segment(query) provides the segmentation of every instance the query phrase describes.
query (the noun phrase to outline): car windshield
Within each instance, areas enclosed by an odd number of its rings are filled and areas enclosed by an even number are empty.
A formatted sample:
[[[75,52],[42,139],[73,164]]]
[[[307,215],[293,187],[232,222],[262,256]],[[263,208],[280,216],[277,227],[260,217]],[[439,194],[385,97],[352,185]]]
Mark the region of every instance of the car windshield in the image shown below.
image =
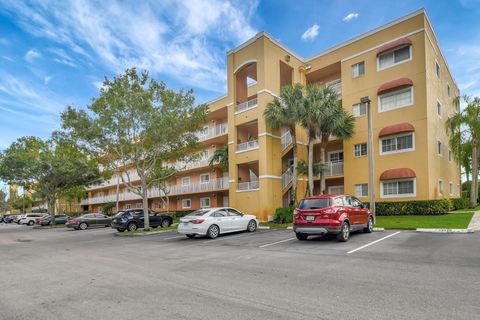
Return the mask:
[[[317,209],[324,208],[330,206],[330,198],[321,198],[317,199],[305,199],[301,200],[301,201],[298,208],[301,209]]]
[[[187,215],[188,216],[202,216],[206,214],[212,210],[206,209],[201,209],[196,211],[195,211]]]

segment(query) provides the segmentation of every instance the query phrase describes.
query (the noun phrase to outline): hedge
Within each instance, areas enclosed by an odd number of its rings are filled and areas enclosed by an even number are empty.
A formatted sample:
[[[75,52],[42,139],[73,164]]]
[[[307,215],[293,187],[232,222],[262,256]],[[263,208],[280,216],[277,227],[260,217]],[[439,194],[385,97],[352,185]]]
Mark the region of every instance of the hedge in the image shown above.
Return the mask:
[[[470,207],[470,199],[468,198],[457,198],[455,199],[450,199],[452,203],[453,209],[456,210],[468,208]]]
[[[412,201],[388,202],[379,202],[375,204],[376,208],[376,215],[381,216],[408,215],[441,215],[446,214],[453,209],[453,204],[450,200],[446,199],[440,200],[434,200]]]
[[[293,205],[288,207],[282,208],[277,208],[274,215],[274,222],[279,223],[291,223],[293,220],[293,212],[295,208]]]

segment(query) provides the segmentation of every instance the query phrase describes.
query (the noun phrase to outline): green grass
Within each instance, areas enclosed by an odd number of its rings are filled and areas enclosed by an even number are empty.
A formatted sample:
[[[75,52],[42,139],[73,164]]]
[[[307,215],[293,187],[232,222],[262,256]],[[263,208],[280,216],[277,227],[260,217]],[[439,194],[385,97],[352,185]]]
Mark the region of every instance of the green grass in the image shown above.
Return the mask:
[[[377,216],[375,227],[378,227],[388,229],[405,229],[428,228],[463,229],[467,228],[470,221],[473,215],[473,211],[460,211],[453,213],[444,215],[432,216]]]
[[[291,227],[292,225],[292,223],[280,224],[281,223],[269,222],[260,222],[260,226],[267,226],[273,229],[274,228],[284,228]]]

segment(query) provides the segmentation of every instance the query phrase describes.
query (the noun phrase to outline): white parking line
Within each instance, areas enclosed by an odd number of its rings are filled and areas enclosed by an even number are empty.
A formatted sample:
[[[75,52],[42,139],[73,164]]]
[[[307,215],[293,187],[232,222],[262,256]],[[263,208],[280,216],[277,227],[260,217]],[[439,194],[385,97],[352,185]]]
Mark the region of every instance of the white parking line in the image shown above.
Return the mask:
[[[396,235],[400,233],[400,231],[394,233],[379,239],[369,243],[360,247],[355,249],[348,252],[346,253],[348,254],[353,253],[360,250],[370,246],[386,239]]]
[[[266,244],[259,246],[259,248],[263,248],[274,245],[285,242],[289,241],[294,240],[297,238],[295,237],[296,238],[291,238],[275,242]]]

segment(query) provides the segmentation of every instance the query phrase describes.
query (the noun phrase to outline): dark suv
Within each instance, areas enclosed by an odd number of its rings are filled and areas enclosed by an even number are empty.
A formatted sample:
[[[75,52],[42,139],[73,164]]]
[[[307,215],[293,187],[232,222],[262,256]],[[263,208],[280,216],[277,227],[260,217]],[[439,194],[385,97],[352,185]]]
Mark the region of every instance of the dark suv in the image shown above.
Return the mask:
[[[126,230],[130,231],[134,231],[138,229],[144,227],[144,214],[143,209],[130,209],[118,212],[113,218],[111,226],[116,229],[120,232],[124,232]],[[149,208],[149,223],[152,228],[161,227],[168,227],[173,223],[173,219],[170,215],[159,214]]]
[[[373,217],[369,209],[359,201],[356,197],[349,195],[323,195],[321,196],[311,197],[301,200],[297,208],[294,212],[293,230],[299,240],[305,240],[311,235],[336,234],[339,241],[347,241],[351,231],[363,230],[365,232],[369,233],[373,231]]]

